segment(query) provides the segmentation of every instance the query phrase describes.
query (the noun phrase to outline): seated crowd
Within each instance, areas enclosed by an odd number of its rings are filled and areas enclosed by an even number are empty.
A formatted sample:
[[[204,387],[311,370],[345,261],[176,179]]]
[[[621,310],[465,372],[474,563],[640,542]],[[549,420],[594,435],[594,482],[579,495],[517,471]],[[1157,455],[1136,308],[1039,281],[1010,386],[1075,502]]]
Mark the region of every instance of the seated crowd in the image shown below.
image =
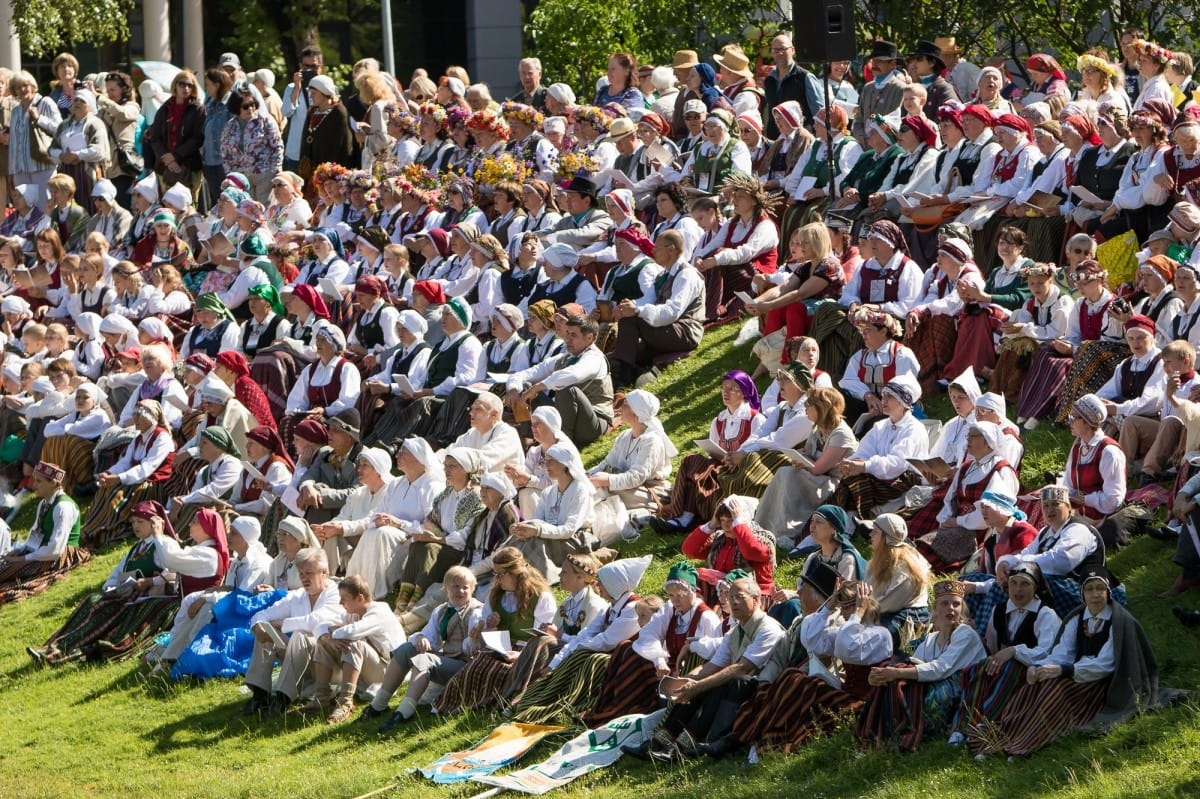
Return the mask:
[[[421,69],[405,88],[371,59],[357,64],[346,96],[324,72],[320,49],[303,49],[295,82],[277,95],[269,70],[246,74],[232,53],[202,77],[180,70],[140,129],[129,75],[113,71],[76,83],[74,57],[56,59],[60,83],[44,98],[27,72],[10,76],[13,121],[39,132],[8,143],[9,202],[0,230],[3,465],[16,487],[7,506],[38,498],[30,533],[0,559],[0,604],[39,592],[114,544],[129,552],[31,656],[40,665],[141,655],[163,677],[245,675],[247,716],[317,715],[332,724],[355,718],[394,735],[427,704],[441,715],[487,709],[518,722],[603,724],[620,716],[669,708],[653,739],[628,753],[665,762],[756,747],[788,752],[851,716],[861,746],[912,749],[936,734],[977,754],[1028,755],[1078,728],[1104,729],[1159,703],[1157,663],[1106,557],[1145,531],[1175,543],[1180,576],[1164,597],[1200,588],[1200,381],[1194,368],[1200,339],[1200,110],[1191,93],[1191,59],[1132,34],[1118,64],[1100,47],[1078,57],[1079,92],[1052,55],[1031,55],[1023,89],[1000,68],[972,66],[950,39],[909,52],[876,41],[858,90],[845,63],[829,65],[838,104],[825,107],[817,76],[795,63],[791,39],[778,35],[760,73],[737,44],[711,55],[715,70],[688,49],[658,68],[616,52],[591,104],[562,82],[543,87],[537,59],[521,61],[522,93],[500,104],[456,66],[435,82]],[[649,386],[670,363],[694,364],[706,330],[741,318],[757,339],[695,403],[721,400],[706,437],[680,459]],[[1022,474],[1023,433],[1056,422],[1071,433],[1062,474]],[[680,546],[663,585],[642,584],[653,557],[620,557],[641,534],[673,536]],[[214,669],[208,640],[230,617],[235,598],[243,647],[235,668]],[[1168,504],[1170,522],[1153,531],[1134,499]],[[780,557],[803,562],[795,586],[776,581]],[[1200,627],[1200,611],[1177,607],[1182,623]],[[929,418],[944,393],[954,414]],[[580,451],[604,440],[589,469]]]

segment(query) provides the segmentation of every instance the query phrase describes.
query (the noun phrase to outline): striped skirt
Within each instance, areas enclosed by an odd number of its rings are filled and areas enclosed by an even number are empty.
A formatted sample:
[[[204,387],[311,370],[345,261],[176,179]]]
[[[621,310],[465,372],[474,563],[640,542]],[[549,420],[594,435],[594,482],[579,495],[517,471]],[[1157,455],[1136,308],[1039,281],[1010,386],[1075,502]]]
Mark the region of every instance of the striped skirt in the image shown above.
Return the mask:
[[[774,682],[760,686],[754,697],[740,706],[733,727],[735,736],[744,744],[790,753],[819,734],[831,732],[837,727],[842,717],[858,711],[863,705],[863,700],[846,691],[832,688],[822,679],[809,676],[805,665],[785,669]]]
[[[958,335],[955,317],[947,315],[933,315],[922,319],[915,329],[908,331],[907,340],[908,346],[915,352],[919,365],[919,380],[923,393],[927,395],[933,394],[937,387],[937,380],[942,377],[943,371],[954,356]]]
[[[1119,363],[1130,355],[1129,347],[1125,342],[1097,341],[1089,341],[1083,343],[1077,350],[1068,373],[1066,388],[1060,393],[1056,421],[1064,424],[1076,400],[1085,395],[1097,391],[1111,378]]]
[[[734,495],[748,496],[755,498],[761,497],[779,469],[790,465],[790,461],[783,453],[773,450],[763,450],[750,453],[735,471],[724,470],[717,477],[719,488],[718,499]]]
[[[975,553],[987,531],[976,531],[958,526],[946,528],[937,528],[915,542],[915,546],[926,558],[935,573],[944,574],[956,572]]]
[[[189,458],[178,459],[173,463],[172,474],[164,483],[163,496],[168,497],[175,497],[185,495],[191,492],[197,476],[207,464],[204,460],[198,457],[187,457]],[[182,529],[172,520],[175,525],[177,532]]]
[[[291,354],[282,349],[271,348],[258,351],[250,365],[250,376],[262,389],[268,401],[272,415],[278,424],[284,418],[288,395],[298,379],[301,366]]]
[[[894,480],[887,481],[865,474],[844,477],[839,483],[833,494],[832,503],[856,514],[859,519],[867,519],[875,517],[874,508],[904,495],[916,483],[916,477],[911,471],[907,471]]]
[[[1036,262],[1063,263],[1062,254],[1066,236],[1066,219],[1060,215],[1055,217],[1013,218],[1006,219],[1009,225],[1022,229],[1026,235],[1026,243],[1022,254]]]
[[[180,606],[180,598],[176,595],[143,598],[126,604],[120,609],[116,623],[109,628],[105,637],[96,641],[87,655],[90,660],[119,660],[135,655],[150,643],[160,633],[169,629]]]
[[[996,724],[1001,714],[1018,688],[1026,682],[1026,666],[1015,659],[1009,659],[996,674],[986,674],[985,663],[973,665],[962,672],[962,697],[951,726],[953,730],[962,733],[968,740],[972,752],[977,753],[985,749],[983,742],[994,740],[996,733]]]
[[[115,596],[97,592],[86,597],[62,626],[46,642],[40,651],[46,656],[46,661],[53,664],[94,657],[118,659],[171,625],[180,600],[174,595],[157,597]]]
[[[754,266],[748,263],[723,266],[715,266],[704,274],[705,281],[706,313],[704,324],[706,328],[711,327],[735,320],[744,308],[744,302],[736,296],[736,292],[750,292],[755,271]]]
[[[1017,404],[1017,416],[1023,418],[1046,419],[1053,414],[1059,395],[1065,388],[1073,360],[1073,356],[1059,354],[1047,346],[1041,346],[1032,357],[1026,378],[1021,387]]]
[[[700,522],[711,519],[715,504],[714,498],[721,489],[720,478],[725,470],[723,464],[703,453],[693,453],[684,457],[680,464],[671,492],[670,498],[662,510],[662,518],[669,519],[677,517],[687,512],[692,512]]]
[[[851,355],[864,346],[861,335],[848,318],[846,309],[838,303],[825,303],[818,308],[812,319],[809,335],[818,341],[820,349],[818,368],[838,378],[843,374]]]
[[[593,729],[621,716],[629,714],[646,714],[656,710],[662,705],[657,692],[658,678],[655,665],[635,652],[632,639],[621,643],[613,652],[610,658],[593,709],[581,716],[585,726]]]
[[[60,466],[65,472],[63,485],[69,493],[74,491],[75,487],[93,480],[95,466],[92,453],[96,442],[72,435],[51,436],[46,440],[42,450],[42,459]]]
[[[129,511],[138,503],[145,500],[161,500],[164,496],[162,491],[163,482],[152,483],[147,482],[132,486],[119,485],[113,488],[101,488],[96,493],[82,525],[81,534],[81,544],[89,549],[96,550],[112,542],[120,540],[131,534]]]
[[[498,654],[488,650],[479,653],[473,658],[447,682],[442,692],[432,704],[439,714],[453,714],[458,712],[492,707],[504,709],[508,704],[503,688],[514,664],[505,660]]]
[[[1016,407],[1020,397],[1023,385],[1029,372],[1034,355],[1039,349],[1037,343],[1032,339],[1022,336],[1002,338],[997,349],[997,357],[992,378],[989,382],[989,388],[998,393],[1002,393],[1009,407]]]
[[[0,571],[0,606],[40,593],[73,569],[89,562],[91,555],[86,549],[68,545],[63,553],[57,561],[16,561]]]
[[[533,636],[520,651],[520,655],[509,671],[501,693],[509,704],[516,704],[533,681],[546,672],[546,667],[552,658],[561,648],[557,638],[546,636]]]
[[[974,753],[1001,752],[1016,756],[1030,755],[1091,721],[1104,706],[1110,678],[1087,683],[1078,683],[1068,678],[1058,678],[1050,681],[1033,684],[1023,683],[1017,688],[1001,710],[996,724],[988,728],[989,734],[981,736],[968,735],[968,742]]]
[[[914,680],[896,680],[885,685],[873,687],[860,711],[856,731],[857,738],[863,746],[877,748],[894,745],[902,751],[915,751],[927,729],[934,732],[943,729],[957,702],[960,683],[958,674],[940,681],[927,683]]]
[[[557,667],[532,684],[515,707],[511,720],[517,722],[537,724],[549,723],[556,719],[575,724],[580,715],[591,709],[594,703],[610,657],[609,653],[603,653],[577,649]]]

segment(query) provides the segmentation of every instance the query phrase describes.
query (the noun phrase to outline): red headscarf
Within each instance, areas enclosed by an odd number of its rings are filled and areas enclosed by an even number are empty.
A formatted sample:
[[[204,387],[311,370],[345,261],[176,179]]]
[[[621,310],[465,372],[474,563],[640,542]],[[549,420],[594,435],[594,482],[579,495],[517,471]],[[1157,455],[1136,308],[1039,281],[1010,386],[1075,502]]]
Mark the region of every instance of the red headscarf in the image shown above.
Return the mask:
[[[276,429],[264,426],[259,426],[247,432],[247,439],[254,441],[270,451],[274,455],[285,461],[289,469],[294,470],[296,465],[289,455]]]
[[[1064,127],[1069,127],[1075,131],[1083,140],[1085,144],[1094,145],[1101,145],[1102,141],[1095,125],[1090,119],[1082,115],[1068,115],[1063,122]]]
[[[1067,76],[1056,60],[1052,56],[1045,54],[1034,54],[1027,59],[1026,68],[1028,69],[1050,74],[1052,78],[1067,81]]]
[[[446,298],[443,287],[437,282],[430,280],[417,281],[413,285],[413,291],[421,293],[431,304],[440,305],[446,303]]]
[[[214,510],[207,508],[201,508],[196,513],[194,519],[213,543],[213,547],[217,552],[219,560],[218,574],[223,577],[227,572],[230,558],[225,525],[223,518]]]
[[[310,308],[315,315],[321,319],[329,321],[330,314],[324,301],[313,287],[306,284],[296,284],[292,290],[294,295]]]
[[[937,119],[940,121],[945,120],[949,121],[953,124],[961,131],[963,131],[962,116],[962,109],[949,105],[942,105],[937,112]]]
[[[901,125],[909,127],[914,133],[920,141],[924,143],[927,147],[935,147],[938,139],[938,133],[932,123],[923,116],[912,115],[904,117],[901,121]]]
[[[249,376],[250,373],[249,366],[245,358],[240,352],[234,351],[223,351],[218,353],[216,363],[225,367],[236,374],[238,377]]]

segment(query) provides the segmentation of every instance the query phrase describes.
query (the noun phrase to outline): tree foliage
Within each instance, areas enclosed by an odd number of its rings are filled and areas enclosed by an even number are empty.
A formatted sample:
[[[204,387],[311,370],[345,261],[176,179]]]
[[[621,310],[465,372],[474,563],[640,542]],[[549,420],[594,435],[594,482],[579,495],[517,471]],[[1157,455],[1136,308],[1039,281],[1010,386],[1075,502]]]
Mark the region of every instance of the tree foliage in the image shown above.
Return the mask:
[[[633,53],[641,63],[669,64],[673,53],[680,49],[693,49],[705,57],[731,41],[757,46],[763,23],[782,21],[777,2],[770,0],[628,0],[614,4],[608,0],[540,0],[525,29],[530,53],[540,57],[548,82],[565,82],[577,88],[589,89],[605,71],[608,55],[623,51]]]
[[[97,45],[123,40],[129,37],[128,17],[133,7],[133,0],[0,0],[12,3],[14,26],[21,39],[22,51],[38,58],[47,58],[78,43]]]

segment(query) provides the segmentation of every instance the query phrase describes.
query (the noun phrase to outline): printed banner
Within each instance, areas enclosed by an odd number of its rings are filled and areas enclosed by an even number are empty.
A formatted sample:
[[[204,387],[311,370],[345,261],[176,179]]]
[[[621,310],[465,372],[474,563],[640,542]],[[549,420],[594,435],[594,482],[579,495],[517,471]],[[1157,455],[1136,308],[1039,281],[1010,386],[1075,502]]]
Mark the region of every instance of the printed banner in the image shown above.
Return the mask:
[[[567,730],[567,727],[558,726],[509,723],[497,727],[482,742],[472,749],[446,754],[430,765],[419,770],[423,776],[440,784],[457,783],[489,774],[502,767],[516,762],[546,736]]]

